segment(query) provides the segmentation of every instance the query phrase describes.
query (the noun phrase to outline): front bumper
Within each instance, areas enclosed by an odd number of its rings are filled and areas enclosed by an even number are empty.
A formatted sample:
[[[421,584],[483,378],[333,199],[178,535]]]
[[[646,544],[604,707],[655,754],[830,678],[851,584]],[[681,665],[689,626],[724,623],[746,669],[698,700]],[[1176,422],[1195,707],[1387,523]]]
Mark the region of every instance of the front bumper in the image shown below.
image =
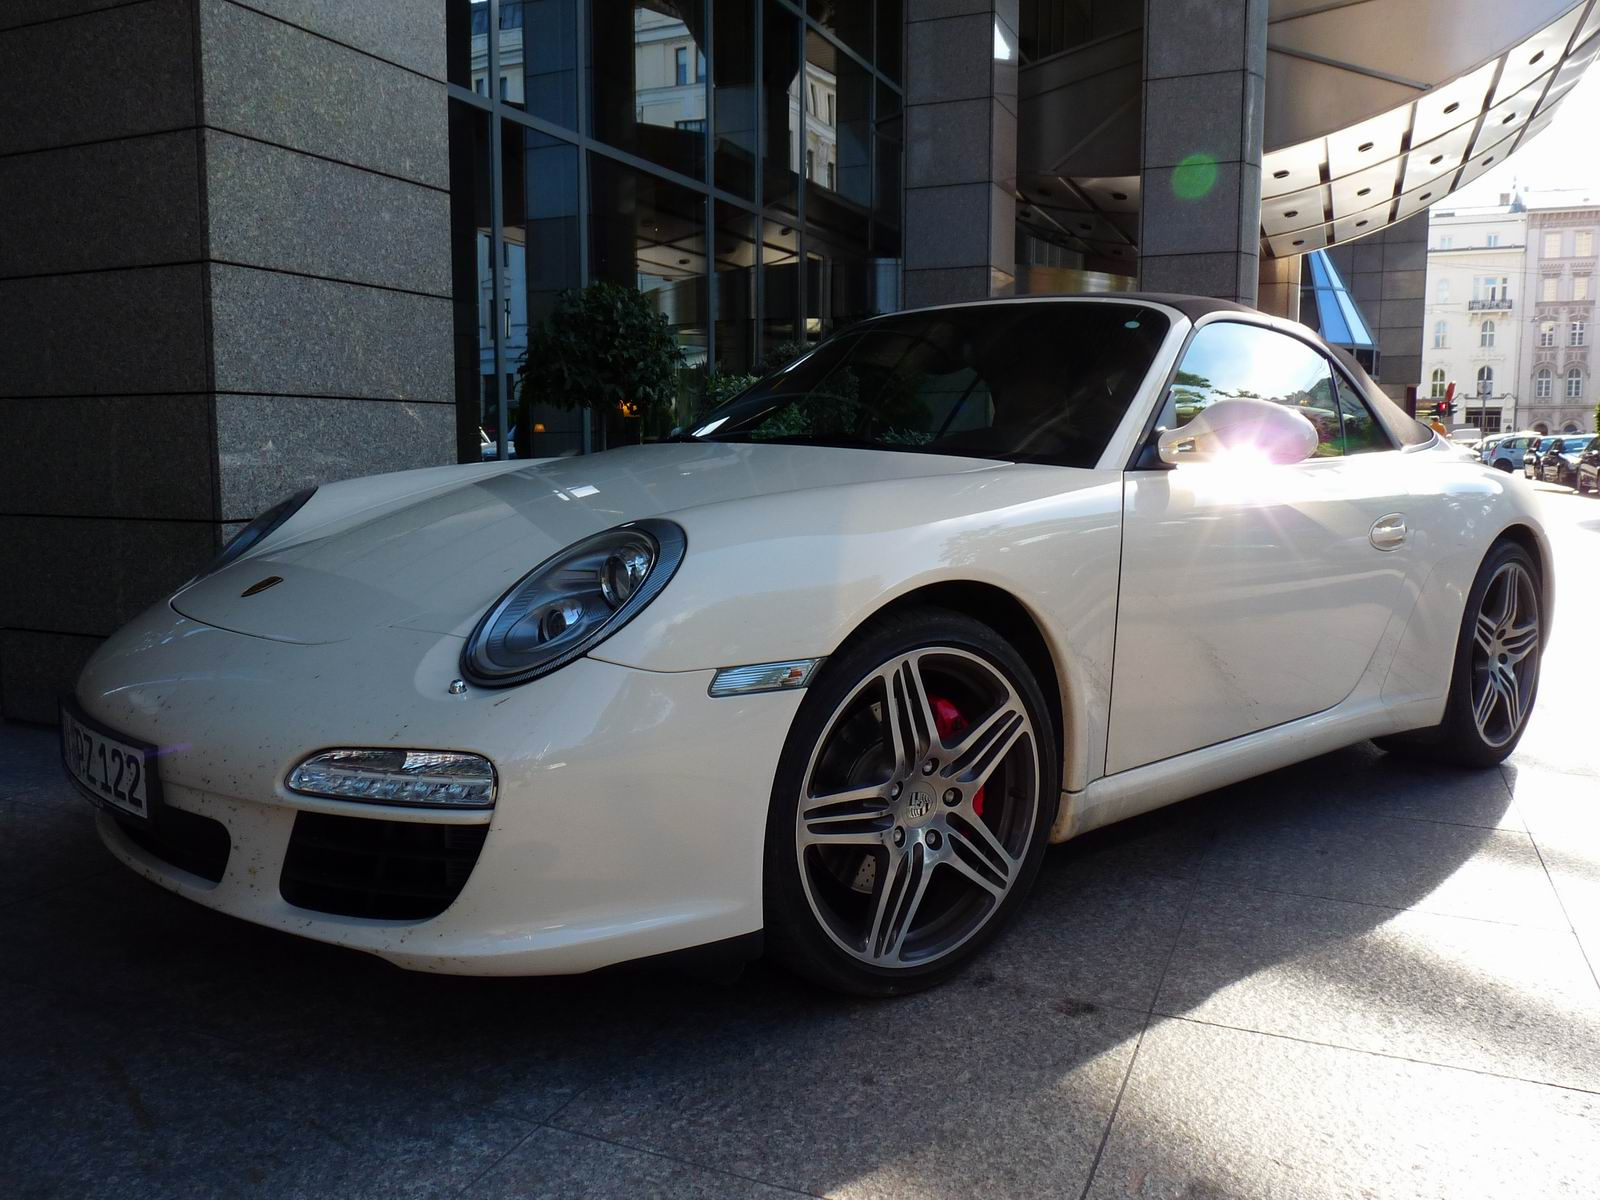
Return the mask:
[[[208,627],[158,605],[106,643],[87,666],[77,688],[78,704],[107,727],[157,745],[165,804],[221,822],[232,843],[226,866],[215,883],[176,867],[134,840],[109,815],[100,817],[101,837],[116,856],[140,873],[199,903],[273,928],[373,953],[408,968],[463,974],[552,974],[580,972],[750,934],[761,929],[761,861],[773,772],[801,695],[795,692],[712,699],[706,694],[712,670],[658,674],[585,658],[524,687],[449,695],[462,642],[457,638],[393,627],[320,647],[272,641]],[[331,915],[291,905],[279,890],[296,815],[304,811],[417,823],[488,824],[483,846],[459,896],[435,918],[405,921]],[[298,796],[282,786],[289,769],[311,752],[335,746],[389,746],[468,751],[488,756],[500,774],[493,812],[404,809]]]

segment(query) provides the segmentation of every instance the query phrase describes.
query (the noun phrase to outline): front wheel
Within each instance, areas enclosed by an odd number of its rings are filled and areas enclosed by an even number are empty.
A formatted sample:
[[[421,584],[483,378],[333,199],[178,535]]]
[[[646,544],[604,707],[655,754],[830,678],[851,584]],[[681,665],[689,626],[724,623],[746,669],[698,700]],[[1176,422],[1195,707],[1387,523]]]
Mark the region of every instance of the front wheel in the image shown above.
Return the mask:
[[[765,881],[767,945],[780,962],[826,986],[862,995],[888,995],[923,989],[951,975],[1011,918],[1038,871],[1058,802],[1059,759],[1051,714],[1031,671],[1013,646],[983,624],[958,613],[920,607],[879,619],[832,659],[797,714],[776,775],[767,831]]]
[[[1543,640],[1542,601],[1538,584],[1538,568],[1526,548],[1505,541],[1494,547],[1478,571],[1465,608],[1444,719],[1436,727],[1375,740],[1383,749],[1474,767],[1496,765],[1511,753],[1523,734],[1537,691]]]

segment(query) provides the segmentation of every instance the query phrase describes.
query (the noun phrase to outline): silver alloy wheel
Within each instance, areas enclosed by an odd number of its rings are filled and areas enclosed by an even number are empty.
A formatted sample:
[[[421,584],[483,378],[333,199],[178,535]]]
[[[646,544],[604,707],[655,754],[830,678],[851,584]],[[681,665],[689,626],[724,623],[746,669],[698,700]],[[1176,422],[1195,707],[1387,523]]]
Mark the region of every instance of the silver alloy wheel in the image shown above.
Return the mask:
[[[1538,597],[1531,574],[1520,562],[1508,562],[1499,567],[1488,584],[1474,624],[1471,689],[1473,719],[1484,742],[1491,747],[1504,746],[1516,736],[1526,716],[1537,683],[1540,642]]]
[[[889,660],[855,686],[830,716],[807,764],[796,821],[796,852],[805,895],[820,926],[838,946],[858,960],[878,967],[899,968],[929,964],[953,953],[988,923],[1020,876],[1040,804],[1038,742],[1026,705],[1011,682],[989,661],[961,648],[938,646],[919,649]]]

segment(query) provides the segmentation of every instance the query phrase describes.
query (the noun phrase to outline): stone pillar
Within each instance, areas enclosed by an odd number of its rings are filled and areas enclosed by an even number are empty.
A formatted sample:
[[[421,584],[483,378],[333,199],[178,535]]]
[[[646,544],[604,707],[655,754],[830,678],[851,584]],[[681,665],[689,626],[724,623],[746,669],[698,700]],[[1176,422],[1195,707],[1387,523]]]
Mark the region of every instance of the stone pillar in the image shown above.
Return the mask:
[[[1263,256],[1259,262],[1258,281],[1259,290],[1257,306],[1262,312],[1296,321],[1301,320],[1301,291],[1303,255],[1281,257]]]
[[[1140,286],[1147,290],[1191,293],[1254,304],[1257,299],[1267,0],[1146,0],[1140,231]]]
[[[310,5],[293,0],[155,0],[119,5],[54,5],[28,0],[0,12],[0,71],[10,98],[0,129],[0,195],[7,197],[7,236],[0,240],[0,440],[7,448],[0,484],[0,540],[9,554],[0,594],[0,715],[53,721],[55,702],[98,641],[192,574],[237,526],[280,497],[308,483],[455,460],[444,12],[433,0]]]
[[[1014,286],[1018,0],[910,0],[907,18],[906,88],[905,303],[915,306],[1009,294]]]

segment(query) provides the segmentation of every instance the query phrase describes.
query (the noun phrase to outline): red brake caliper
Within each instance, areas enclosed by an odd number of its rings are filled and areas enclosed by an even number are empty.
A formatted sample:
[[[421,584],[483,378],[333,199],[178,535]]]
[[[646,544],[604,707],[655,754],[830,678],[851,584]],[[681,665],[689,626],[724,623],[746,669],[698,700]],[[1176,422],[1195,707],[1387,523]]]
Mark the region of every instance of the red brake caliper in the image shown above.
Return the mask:
[[[930,700],[936,731],[941,740],[947,742],[967,729],[969,723],[954,704],[946,698],[930,695]],[[982,817],[985,797],[984,789],[980,788],[973,798],[973,808],[975,815]]]

